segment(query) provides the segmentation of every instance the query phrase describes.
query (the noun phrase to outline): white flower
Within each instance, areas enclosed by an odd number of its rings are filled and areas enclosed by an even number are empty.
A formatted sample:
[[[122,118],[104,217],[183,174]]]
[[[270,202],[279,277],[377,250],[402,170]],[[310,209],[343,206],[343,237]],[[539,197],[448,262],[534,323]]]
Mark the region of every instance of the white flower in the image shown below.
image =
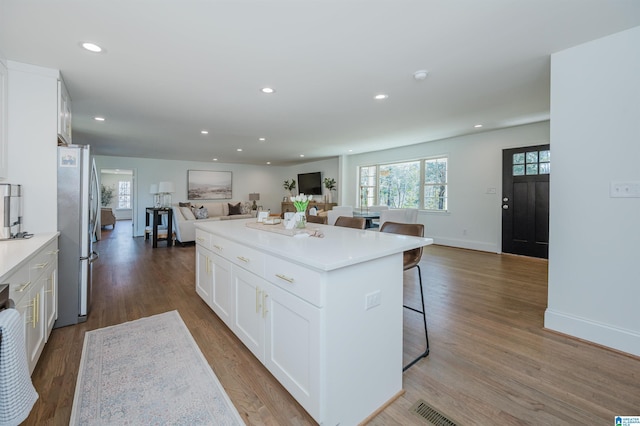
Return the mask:
[[[303,193],[299,194],[300,195],[290,197],[291,201],[294,202],[307,202],[311,201],[313,197],[312,195],[308,195],[308,196]]]

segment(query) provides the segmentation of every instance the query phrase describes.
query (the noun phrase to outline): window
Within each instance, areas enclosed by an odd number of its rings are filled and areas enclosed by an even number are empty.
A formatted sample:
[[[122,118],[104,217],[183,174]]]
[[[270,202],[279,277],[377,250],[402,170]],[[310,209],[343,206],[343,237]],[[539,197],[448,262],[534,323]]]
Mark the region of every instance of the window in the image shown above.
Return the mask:
[[[131,181],[118,181],[118,208],[123,209],[127,209],[131,208]]]
[[[359,168],[360,206],[377,205],[386,205],[392,208],[415,208],[438,211],[447,211],[448,197],[448,182],[447,178],[448,168],[448,157],[438,157],[406,162],[363,166]]]
[[[512,163],[512,172],[513,176],[535,175],[542,174],[550,174],[550,150],[546,150],[536,151],[532,151],[524,153],[517,153],[513,154]]]

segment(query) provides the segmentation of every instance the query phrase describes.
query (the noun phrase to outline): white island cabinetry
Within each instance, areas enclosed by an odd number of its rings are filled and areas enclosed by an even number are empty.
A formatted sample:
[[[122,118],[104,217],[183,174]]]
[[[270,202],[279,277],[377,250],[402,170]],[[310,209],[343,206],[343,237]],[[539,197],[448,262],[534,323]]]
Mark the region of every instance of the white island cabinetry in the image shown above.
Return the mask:
[[[319,424],[356,424],[364,420],[387,402],[398,396],[402,390],[402,251],[429,244],[432,240],[338,227],[318,225],[325,234],[324,238],[298,238],[246,227],[250,219],[223,223],[211,222],[196,225],[197,261],[196,290],[238,337]],[[200,266],[205,260],[207,264],[222,265],[218,274],[210,274],[217,268]],[[379,304],[366,303],[379,298]]]

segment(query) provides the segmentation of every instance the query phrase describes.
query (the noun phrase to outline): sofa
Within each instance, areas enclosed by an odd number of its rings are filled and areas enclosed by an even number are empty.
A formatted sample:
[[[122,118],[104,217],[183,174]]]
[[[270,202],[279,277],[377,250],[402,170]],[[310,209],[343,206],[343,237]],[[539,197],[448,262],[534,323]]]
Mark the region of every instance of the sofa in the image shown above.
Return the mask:
[[[244,219],[255,217],[255,211],[251,211],[251,204],[247,202],[223,200],[221,201],[201,201],[172,204],[173,216],[173,228],[176,236],[176,240],[182,244],[195,241],[195,224],[204,222],[224,220]]]

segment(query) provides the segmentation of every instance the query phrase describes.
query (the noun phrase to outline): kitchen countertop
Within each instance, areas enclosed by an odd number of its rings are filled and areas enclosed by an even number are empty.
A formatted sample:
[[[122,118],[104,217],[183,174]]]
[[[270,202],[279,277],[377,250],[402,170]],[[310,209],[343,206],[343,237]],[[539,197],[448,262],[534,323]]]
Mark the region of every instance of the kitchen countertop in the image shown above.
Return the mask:
[[[23,264],[27,258],[39,249],[58,237],[59,232],[53,232],[49,233],[41,233],[33,235],[33,237],[26,239],[17,239],[0,241],[0,277],[4,276]]]
[[[324,238],[312,237],[299,237],[284,235],[252,228],[246,226],[246,222],[255,222],[255,219],[231,221],[196,223],[196,228],[261,251],[321,271],[328,271],[368,261],[412,249],[432,244],[433,240],[429,238],[423,238],[366,230],[358,230],[350,228],[316,224],[307,224],[307,229],[318,229],[324,234]]]

